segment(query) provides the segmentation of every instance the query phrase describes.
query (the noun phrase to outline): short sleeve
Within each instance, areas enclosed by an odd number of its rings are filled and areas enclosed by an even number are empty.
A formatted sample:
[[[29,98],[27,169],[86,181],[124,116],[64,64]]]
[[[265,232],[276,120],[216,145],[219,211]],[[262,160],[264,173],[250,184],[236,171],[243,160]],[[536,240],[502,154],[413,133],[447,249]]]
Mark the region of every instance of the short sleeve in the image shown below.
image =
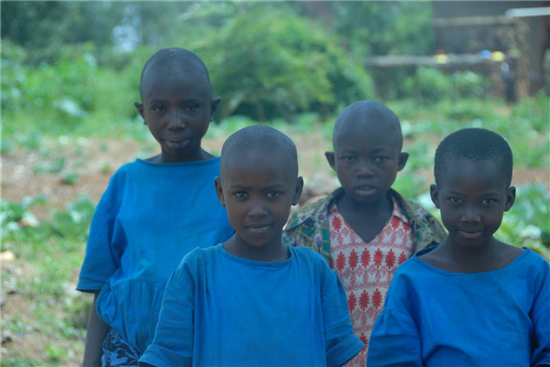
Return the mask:
[[[543,260],[541,265],[544,267],[540,277],[536,282],[538,291],[533,306],[533,310],[531,316],[534,328],[533,339],[533,349],[531,365],[536,367],[550,365],[550,268],[547,262]]]
[[[342,366],[360,352],[366,346],[354,335],[349,313],[346,295],[342,284],[338,276],[324,264],[329,275],[323,288],[322,295],[322,302],[323,320],[325,333],[326,355],[327,366]]]
[[[194,335],[194,318],[195,284],[193,275],[186,263],[185,264],[185,257],[183,262],[174,272],[168,281],[153,342],[148,347],[140,360],[140,364],[144,362],[154,366],[191,366],[193,359]]]
[[[77,290],[85,292],[93,292],[101,289],[105,283],[116,271],[120,266],[120,260],[126,240],[126,236],[121,227],[116,225],[116,218],[120,205],[121,195],[117,178],[114,175],[109,185],[96,208],[92,220],[89,233],[84,261],[81,270]]]
[[[385,308],[378,317],[376,321],[370,338],[367,357],[367,366],[372,367],[422,367],[422,358],[420,337],[416,326],[411,317],[403,313]]]

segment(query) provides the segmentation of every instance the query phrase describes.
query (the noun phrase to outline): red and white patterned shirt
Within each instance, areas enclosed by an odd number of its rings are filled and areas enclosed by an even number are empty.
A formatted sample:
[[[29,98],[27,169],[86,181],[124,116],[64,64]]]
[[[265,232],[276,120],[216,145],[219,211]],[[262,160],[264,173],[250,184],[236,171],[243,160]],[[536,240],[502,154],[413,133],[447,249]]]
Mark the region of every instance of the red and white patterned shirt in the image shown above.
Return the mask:
[[[413,235],[408,220],[402,213],[394,199],[392,215],[381,231],[373,240],[366,242],[359,237],[338,211],[337,205],[333,205],[329,213],[330,233],[330,265],[339,275],[345,289],[348,300],[348,305],[354,332],[367,346],[355,357],[345,365],[348,367],[365,367],[368,343],[376,319],[382,310],[385,297],[394,273],[399,265],[412,256],[413,252]]]

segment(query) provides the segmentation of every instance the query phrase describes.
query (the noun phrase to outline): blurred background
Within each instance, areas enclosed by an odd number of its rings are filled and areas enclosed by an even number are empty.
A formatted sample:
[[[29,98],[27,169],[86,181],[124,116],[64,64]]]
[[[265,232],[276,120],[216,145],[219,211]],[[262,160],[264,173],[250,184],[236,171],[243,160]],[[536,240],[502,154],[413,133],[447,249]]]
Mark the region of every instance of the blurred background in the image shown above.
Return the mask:
[[[1,42],[2,182],[1,221],[2,240],[1,349],[3,366],[78,365],[81,361],[91,296],[75,291],[91,216],[111,174],[123,163],[160,153],[132,103],[139,99],[138,86],[142,66],[157,49],[176,46],[190,49],[204,60],[210,72],[215,94],[223,100],[203,144],[212,154],[219,154],[224,138],[241,127],[259,123],[269,124],[287,133],[297,144],[306,187],[302,203],[337,188],[336,180],[322,153],[331,149],[332,126],[339,111],[356,100],[369,99],[384,102],[400,116],[410,158],[394,187],[408,198],[418,201],[437,215],[428,196],[434,150],[445,135],[464,127],[482,127],[501,133],[512,146],[515,161],[514,184],[518,186],[518,198],[496,236],[516,246],[528,246],[547,257],[550,240],[549,182],[550,178],[549,82],[550,78],[549,25],[549,1],[433,2],[88,2],[17,2],[1,2]]]

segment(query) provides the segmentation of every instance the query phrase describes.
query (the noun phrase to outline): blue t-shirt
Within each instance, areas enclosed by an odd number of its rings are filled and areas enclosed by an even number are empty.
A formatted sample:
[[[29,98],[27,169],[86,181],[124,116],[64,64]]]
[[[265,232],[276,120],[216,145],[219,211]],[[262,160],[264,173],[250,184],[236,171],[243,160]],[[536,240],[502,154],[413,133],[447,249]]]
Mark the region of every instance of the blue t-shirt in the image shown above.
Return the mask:
[[[550,363],[550,268],[548,262],[534,252],[527,249],[508,265],[498,270],[466,274],[449,272],[430,265],[417,257],[433,249],[429,248],[420,251],[397,270],[387,294],[385,308],[376,321],[369,344],[367,367],[393,366],[458,367],[462,366],[499,367],[539,366]]]
[[[225,209],[220,205],[215,191],[214,178],[219,175],[220,158],[218,157],[203,161],[161,164],[139,160],[122,166],[113,176],[95,211],[90,230],[85,259],[83,264],[77,289],[86,292],[101,290],[97,303],[97,313],[118,334],[128,343],[142,353],[152,341],[167,280],[186,254],[196,247],[212,246],[231,237],[233,231],[228,221]]]
[[[188,254],[169,280],[154,341],[147,349],[140,361],[159,366],[340,366],[357,354],[365,346],[353,333],[345,293],[339,278],[328,266],[321,256],[306,248],[290,248],[290,259],[280,262],[262,262],[245,259],[231,255],[220,244],[215,247],[195,250]]]

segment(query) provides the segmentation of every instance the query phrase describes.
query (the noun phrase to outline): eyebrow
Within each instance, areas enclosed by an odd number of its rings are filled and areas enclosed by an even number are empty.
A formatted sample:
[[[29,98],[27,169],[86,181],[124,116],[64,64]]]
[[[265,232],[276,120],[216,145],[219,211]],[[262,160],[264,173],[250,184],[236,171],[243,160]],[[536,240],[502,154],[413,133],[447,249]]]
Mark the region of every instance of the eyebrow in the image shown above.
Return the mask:
[[[486,191],[479,195],[478,196],[478,197],[489,196],[497,196],[499,195],[498,191]],[[455,195],[465,195],[464,193],[453,190],[449,190],[448,193],[448,194]]]
[[[194,98],[188,98],[180,101],[177,103],[190,103],[190,102],[194,103],[198,103],[202,102],[198,99]],[[166,103],[167,101],[167,99],[154,99],[148,102],[151,104],[160,103]]]
[[[276,184],[269,185],[262,188],[262,190],[267,191],[267,190],[280,189],[286,188],[287,187],[283,184],[279,183],[274,183]],[[243,185],[237,184],[229,187],[229,189],[234,190],[244,190],[246,191],[251,190],[251,187]]]

